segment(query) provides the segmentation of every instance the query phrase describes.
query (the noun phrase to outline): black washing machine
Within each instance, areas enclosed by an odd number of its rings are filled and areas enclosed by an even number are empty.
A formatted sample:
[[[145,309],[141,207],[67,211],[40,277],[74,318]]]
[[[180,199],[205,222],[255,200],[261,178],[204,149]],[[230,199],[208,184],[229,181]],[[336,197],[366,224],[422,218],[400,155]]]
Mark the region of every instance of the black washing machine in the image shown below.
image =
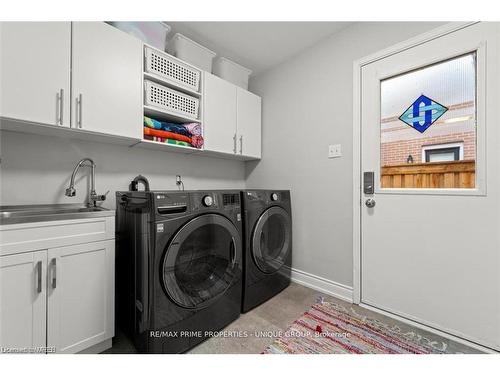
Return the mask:
[[[202,191],[129,191],[116,193],[117,210],[116,291],[117,295],[116,318],[118,325],[133,341],[138,351],[148,353],[180,353],[188,350],[238,318],[241,310],[242,286],[242,229],[239,191],[206,192]]]
[[[290,284],[292,255],[292,229],[291,200],[289,191],[263,190],[247,190],[241,192],[242,207],[244,211],[244,266],[242,311],[246,312],[279,293]]]

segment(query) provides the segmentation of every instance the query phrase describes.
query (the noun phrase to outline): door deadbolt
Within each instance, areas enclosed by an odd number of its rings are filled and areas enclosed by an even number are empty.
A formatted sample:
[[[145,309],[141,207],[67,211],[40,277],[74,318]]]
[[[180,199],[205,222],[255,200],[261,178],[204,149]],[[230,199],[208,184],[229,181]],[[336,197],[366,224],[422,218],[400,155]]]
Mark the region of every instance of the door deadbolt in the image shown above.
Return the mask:
[[[374,199],[370,198],[365,201],[365,205],[369,208],[371,208],[375,207],[376,203]]]
[[[374,194],[374,172],[364,172],[363,175],[363,190],[364,194],[370,195]]]

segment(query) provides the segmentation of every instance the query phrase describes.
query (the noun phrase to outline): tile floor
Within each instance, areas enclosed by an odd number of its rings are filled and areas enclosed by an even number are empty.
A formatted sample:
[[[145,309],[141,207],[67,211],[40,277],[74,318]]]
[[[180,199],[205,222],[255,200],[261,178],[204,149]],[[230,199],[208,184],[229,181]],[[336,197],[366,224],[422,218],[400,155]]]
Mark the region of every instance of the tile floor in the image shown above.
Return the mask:
[[[248,336],[243,338],[238,337],[226,338],[218,337],[209,339],[190,350],[189,354],[259,354],[270,344],[274,341],[274,337],[260,337],[254,333],[269,332],[276,332],[284,330],[306,311],[322,296],[327,300],[346,306],[353,306],[358,313],[375,318],[385,323],[398,325],[403,330],[416,332],[431,339],[445,341],[448,345],[448,353],[479,353],[474,349],[432,333],[418,329],[385,316],[321,293],[306,287],[293,283],[289,287],[279,294],[246,314],[242,314],[239,318],[223,330],[227,332],[247,332]],[[113,347],[104,353],[136,353],[135,349],[130,341],[118,332],[113,341]]]

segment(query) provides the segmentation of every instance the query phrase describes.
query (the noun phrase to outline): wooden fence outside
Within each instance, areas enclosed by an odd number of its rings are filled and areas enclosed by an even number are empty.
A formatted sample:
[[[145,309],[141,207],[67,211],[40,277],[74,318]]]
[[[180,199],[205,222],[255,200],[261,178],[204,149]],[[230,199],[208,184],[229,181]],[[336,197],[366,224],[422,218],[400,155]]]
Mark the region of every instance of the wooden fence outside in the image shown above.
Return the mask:
[[[435,162],[426,163],[406,164],[382,167],[381,188],[475,188],[475,160],[461,160],[459,161]]]

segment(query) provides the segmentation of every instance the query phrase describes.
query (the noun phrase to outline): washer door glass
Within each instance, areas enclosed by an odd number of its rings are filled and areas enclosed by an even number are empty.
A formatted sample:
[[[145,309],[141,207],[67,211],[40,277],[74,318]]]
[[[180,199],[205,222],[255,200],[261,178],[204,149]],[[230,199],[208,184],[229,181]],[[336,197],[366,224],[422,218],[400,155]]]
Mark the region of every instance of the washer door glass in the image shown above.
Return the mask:
[[[274,206],[266,210],[259,218],[254,228],[252,239],[252,250],[254,259],[259,269],[266,273],[271,273],[276,271],[282,267],[290,250],[291,238],[291,220],[289,215],[285,210],[278,206]]]
[[[166,250],[163,263],[163,285],[169,296],[179,305],[186,308],[200,308],[208,305],[225,292],[232,284],[234,279],[238,277],[241,258],[241,239],[236,227],[226,218],[220,215],[212,214],[206,214],[193,219],[183,226],[172,239]]]

